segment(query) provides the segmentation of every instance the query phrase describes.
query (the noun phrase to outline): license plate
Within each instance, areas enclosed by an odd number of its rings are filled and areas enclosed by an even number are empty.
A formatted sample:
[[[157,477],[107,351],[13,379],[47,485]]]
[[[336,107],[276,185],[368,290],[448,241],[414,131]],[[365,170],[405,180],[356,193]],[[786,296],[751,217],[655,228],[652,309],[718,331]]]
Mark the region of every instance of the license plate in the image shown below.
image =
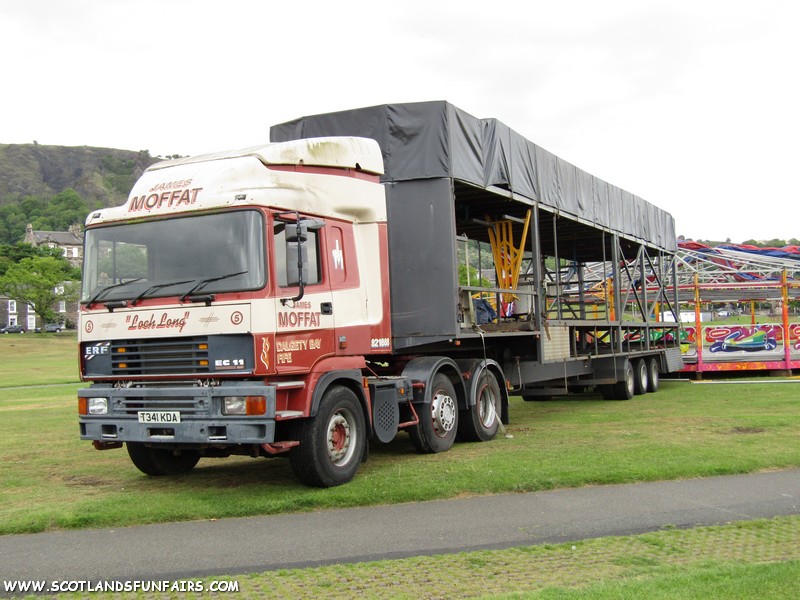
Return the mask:
[[[180,423],[180,411],[138,411],[138,423],[155,424],[176,423]]]

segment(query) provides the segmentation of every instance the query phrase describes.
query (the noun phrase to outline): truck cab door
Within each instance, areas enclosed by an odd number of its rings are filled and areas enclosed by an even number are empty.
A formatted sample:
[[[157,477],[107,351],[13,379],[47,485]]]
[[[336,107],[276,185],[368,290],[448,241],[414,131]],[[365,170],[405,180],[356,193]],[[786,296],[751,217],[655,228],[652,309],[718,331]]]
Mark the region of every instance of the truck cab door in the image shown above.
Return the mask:
[[[298,235],[296,225],[275,219],[273,229],[273,243],[276,327],[275,344],[275,359],[277,373],[306,373],[318,359],[335,354],[336,338],[331,286],[329,278],[325,277],[321,248],[324,234],[320,221],[309,220],[311,225]],[[302,259],[302,270],[297,267],[298,257]]]

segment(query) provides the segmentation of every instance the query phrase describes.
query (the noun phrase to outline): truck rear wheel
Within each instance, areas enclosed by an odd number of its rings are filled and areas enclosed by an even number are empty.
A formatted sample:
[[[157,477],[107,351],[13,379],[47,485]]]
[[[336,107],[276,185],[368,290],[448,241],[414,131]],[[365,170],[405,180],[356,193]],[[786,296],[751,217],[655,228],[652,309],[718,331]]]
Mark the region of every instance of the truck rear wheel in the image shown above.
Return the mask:
[[[179,475],[190,472],[196,465],[200,458],[200,454],[195,450],[188,450],[176,451],[168,449],[149,447],[142,443],[127,442],[126,446],[129,456],[134,465],[142,472],[151,476]]]
[[[440,372],[434,376],[430,403],[422,405],[419,415],[420,422],[409,430],[410,439],[419,453],[437,453],[447,451],[454,442],[458,427],[458,418],[459,412],[455,390],[449,378]]]
[[[481,374],[476,393],[475,404],[467,410],[460,411],[458,429],[460,439],[471,441],[487,441],[493,439],[497,434],[501,409],[502,397],[499,385],[495,376],[490,370],[484,369]]]
[[[304,484],[317,487],[331,487],[347,483],[353,479],[363,457],[366,440],[366,430],[364,414],[355,393],[346,387],[334,386],[326,391],[321,401],[316,415],[299,423],[298,434],[300,445],[292,449],[290,456],[290,463],[297,478]]]

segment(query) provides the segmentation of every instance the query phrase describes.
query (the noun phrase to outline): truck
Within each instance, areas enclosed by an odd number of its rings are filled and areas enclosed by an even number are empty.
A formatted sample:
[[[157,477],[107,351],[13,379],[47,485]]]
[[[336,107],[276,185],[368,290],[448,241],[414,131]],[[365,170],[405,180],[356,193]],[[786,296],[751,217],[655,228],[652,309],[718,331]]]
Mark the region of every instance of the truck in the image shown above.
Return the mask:
[[[658,389],[659,375],[682,368],[677,324],[661,318],[678,312],[674,290],[676,238],[670,214],[585,172],[522,137],[496,119],[479,119],[443,100],[376,106],[305,117],[271,127],[270,142],[259,147],[159,162],[141,174],[125,205],[93,211],[87,218],[79,326],[80,372],[87,385],[78,391],[79,435],[100,450],[126,447],[133,465],[151,477],[186,473],[203,457],[285,457],[301,483],[326,488],[350,481],[368,456],[370,444],[387,443],[405,431],[418,453],[445,453],[455,441],[490,441],[509,423],[509,397],[542,400],[570,393],[599,392],[606,399],[624,400]]]

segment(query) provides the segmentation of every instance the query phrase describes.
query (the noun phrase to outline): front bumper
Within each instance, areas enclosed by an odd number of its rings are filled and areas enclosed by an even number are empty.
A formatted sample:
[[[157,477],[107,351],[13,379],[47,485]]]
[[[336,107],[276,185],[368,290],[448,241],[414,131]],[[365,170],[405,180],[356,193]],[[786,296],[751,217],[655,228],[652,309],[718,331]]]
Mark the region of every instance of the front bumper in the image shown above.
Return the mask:
[[[184,386],[169,386],[115,387],[99,383],[78,391],[78,396],[84,398],[108,398],[108,415],[79,415],[80,439],[105,442],[137,442],[207,446],[273,443],[275,436],[275,387],[252,382],[242,383],[233,382],[217,386],[201,387],[188,384]],[[247,416],[228,416],[222,414],[223,398],[227,396],[263,396],[266,400],[266,414]],[[158,423],[139,423],[140,411],[173,412],[180,413],[180,422]]]

